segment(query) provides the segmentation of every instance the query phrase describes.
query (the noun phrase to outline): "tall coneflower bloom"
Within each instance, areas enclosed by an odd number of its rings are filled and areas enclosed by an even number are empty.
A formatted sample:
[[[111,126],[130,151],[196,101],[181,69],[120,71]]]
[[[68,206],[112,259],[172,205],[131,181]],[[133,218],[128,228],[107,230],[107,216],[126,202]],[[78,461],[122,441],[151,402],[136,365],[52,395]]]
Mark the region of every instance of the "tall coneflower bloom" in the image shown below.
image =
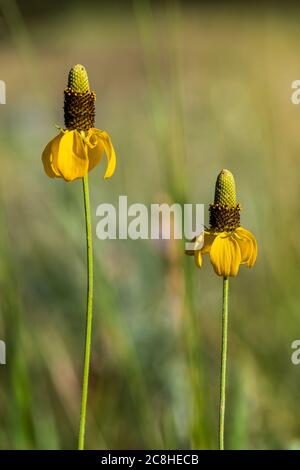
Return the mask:
[[[237,275],[241,264],[244,264],[250,268],[254,265],[257,255],[257,243],[253,234],[248,230],[242,227],[240,223],[240,216],[241,206],[236,201],[236,190],[234,178],[231,172],[225,169],[219,173],[216,181],[214,203],[210,205],[209,209],[210,213],[210,227],[204,230],[194,241],[194,249],[186,251],[186,254],[194,256],[195,262],[197,267],[201,268],[203,259],[203,255],[208,254],[216,274],[223,277],[222,333],[221,364],[220,395],[219,424],[219,449],[224,450],[225,395],[226,387],[227,334],[228,326],[228,300],[229,278]]]
[[[90,90],[89,82],[87,73],[83,65],[77,64],[70,70],[68,80],[68,85],[64,92],[64,109],[65,129],[60,129],[59,134],[50,141],[45,148],[42,155],[42,159],[45,171],[48,176],[54,178],[54,177],[63,178],[67,181],[72,181],[79,178],[82,178],[100,162],[104,153],[107,155],[108,164],[104,178],[108,178],[112,176],[115,170],[116,162],[115,152],[109,136],[107,132],[94,128],[96,93]]]
[[[42,159],[46,174],[52,178],[62,178],[66,181],[71,181],[82,178],[84,199],[87,251],[87,309],[83,377],[78,449],[84,449],[86,421],[86,414],[88,390],[92,326],[93,278],[93,264],[92,235],[88,178],[88,172],[94,168],[101,160],[105,152],[108,162],[104,178],[108,178],[113,175],[116,165],[116,158],[114,149],[108,134],[94,127],[96,93],[90,90],[88,76],[84,67],[78,63],[69,72],[67,87],[64,91],[64,111],[65,129],[60,129],[60,133],[48,143],[43,152]]]

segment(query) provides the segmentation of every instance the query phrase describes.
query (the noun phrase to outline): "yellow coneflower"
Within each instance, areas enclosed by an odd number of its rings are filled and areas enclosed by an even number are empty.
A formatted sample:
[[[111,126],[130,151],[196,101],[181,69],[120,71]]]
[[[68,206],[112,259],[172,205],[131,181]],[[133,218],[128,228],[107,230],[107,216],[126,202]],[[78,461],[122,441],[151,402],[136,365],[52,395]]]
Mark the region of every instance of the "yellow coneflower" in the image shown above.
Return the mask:
[[[240,226],[240,213],[241,209],[240,205],[236,203],[236,191],[234,178],[231,172],[227,170],[222,170],[218,176],[216,182],[214,204],[210,204],[210,228],[203,231],[195,240],[194,249],[185,252],[186,254],[194,256],[196,265],[202,267],[202,255],[209,254],[211,262],[217,275],[223,277],[222,329],[220,385],[219,424],[219,449],[223,451],[224,445],[225,406],[226,386],[227,339],[228,333],[228,304],[229,276],[237,276],[240,264],[245,264],[250,268],[255,262],[257,255],[257,243],[253,233]]]
[[[98,129],[94,127],[96,93],[90,90],[89,82],[86,70],[83,66],[78,64],[73,67],[70,71],[68,79],[68,85],[64,92],[64,116],[66,129],[61,129],[60,133],[48,143],[43,152],[42,156],[45,172],[50,178],[61,177],[67,181],[71,181],[83,177],[101,161],[104,152],[106,153],[108,164],[104,178],[108,178],[112,176],[115,170],[116,164],[116,158],[114,149],[109,136],[106,132]]]
[[[78,450],[84,449],[89,372],[91,343],[92,323],[93,283],[93,262],[92,235],[88,178],[88,172],[98,164],[105,151],[108,163],[104,178],[108,178],[113,175],[116,165],[116,158],[114,149],[108,134],[94,127],[96,94],[90,90],[87,73],[83,65],[76,65],[69,71],[68,85],[64,92],[65,97],[64,106],[65,129],[60,131],[59,135],[49,142],[42,155],[45,172],[50,178],[59,177],[67,181],[71,181],[81,178],[83,182],[83,188],[86,232],[87,254],[87,302],[86,325],[84,358],[82,392],[79,432]]]
[[[218,177],[216,182],[214,204],[210,204],[210,228],[205,230],[199,235],[195,241],[194,249],[186,252],[189,255],[194,255],[196,265],[200,268],[202,265],[202,255],[209,254],[211,262],[217,275],[225,277],[230,276],[236,276],[241,264],[245,264],[250,268],[255,262],[257,255],[257,243],[255,237],[251,232],[240,225],[240,217],[241,205],[236,203],[236,193],[234,177],[230,171],[223,169]]]

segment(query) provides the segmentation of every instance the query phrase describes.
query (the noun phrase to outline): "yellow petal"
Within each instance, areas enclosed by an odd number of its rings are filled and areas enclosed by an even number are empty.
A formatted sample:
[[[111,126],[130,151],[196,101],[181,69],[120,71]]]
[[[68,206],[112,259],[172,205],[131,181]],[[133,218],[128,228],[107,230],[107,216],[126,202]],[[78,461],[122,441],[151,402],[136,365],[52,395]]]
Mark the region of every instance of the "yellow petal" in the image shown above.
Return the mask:
[[[57,177],[61,177],[61,175],[57,168],[57,163],[56,165],[57,160],[59,145],[60,140],[63,133],[61,133],[58,135],[49,142],[45,148],[42,155],[42,159],[45,171],[48,176],[52,178]]]
[[[200,250],[198,250],[194,252],[194,257],[195,263],[197,267],[201,268],[202,264],[202,255]]]
[[[107,132],[94,128],[92,128],[91,130],[90,128],[91,135],[95,136],[99,139],[98,140],[96,144],[94,139],[94,145],[98,146],[100,141],[102,145],[106,155],[108,163],[104,178],[109,178],[114,174],[116,166],[116,157],[113,145],[112,144],[111,140]]]
[[[249,268],[253,266],[256,260],[258,251],[256,238],[252,233],[243,227],[240,227],[236,229],[237,238],[236,238],[241,250],[242,263],[246,263]]]
[[[103,144],[101,140],[97,134],[99,132],[93,128],[88,131],[87,140],[86,138],[87,146],[87,152],[89,160],[89,171],[91,171],[101,160],[103,155],[104,149]]]
[[[205,231],[204,234],[204,242],[201,250],[202,254],[209,253],[211,249],[211,247],[216,237],[214,233],[209,232]]]
[[[236,276],[238,272],[239,266],[241,262],[241,254],[239,246],[235,239],[224,232],[221,232],[215,239],[211,246],[210,253],[210,259],[215,271],[217,275],[222,276]]]
[[[201,234],[193,239],[192,242],[194,242],[194,248],[191,250],[185,250],[185,254],[189,255],[191,256],[195,254],[195,251],[201,251],[202,254],[209,253],[212,244],[215,237],[215,235],[205,230],[205,231],[201,232]]]
[[[239,235],[234,237],[239,245],[241,253],[241,263],[244,264],[248,263],[248,260],[251,258],[253,250],[253,244],[251,239],[245,236],[241,236],[239,233]]]
[[[58,153],[57,160],[57,168],[58,170],[66,181],[71,181],[81,177],[85,176],[88,170],[88,159],[87,154],[85,150],[82,138],[78,132],[79,131],[73,130],[75,131],[66,131],[61,137],[59,143]]]

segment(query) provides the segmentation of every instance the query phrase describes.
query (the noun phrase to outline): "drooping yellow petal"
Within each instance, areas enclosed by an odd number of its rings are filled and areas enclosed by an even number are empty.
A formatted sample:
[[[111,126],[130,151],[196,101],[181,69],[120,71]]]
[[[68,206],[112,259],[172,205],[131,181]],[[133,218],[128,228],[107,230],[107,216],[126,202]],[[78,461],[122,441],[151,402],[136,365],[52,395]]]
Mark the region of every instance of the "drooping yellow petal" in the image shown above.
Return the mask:
[[[253,248],[253,244],[251,239],[243,235],[239,234],[234,234],[234,237],[239,245],[241,253],[241,264],[246,264],[251,257],[252,256]]]
[[[88,131],[87,139],[86,137],[87,148],[87,152],[89,160],[89,171],[91,171],[101,160],[103,155],[104,149],[103,144],[101,138],[96,134],[98,134],[98,130],[93,128]]]
[[[216,236],[213,232],[209,232],[205,231],[204,234],[204,242],[201,250],[202,254],[209,253],[211,249],[211,247],[214,241]]]
[[[105,179],[110,177],[114,174],[116,166],[116,157],[113,145],[109,136],[107,132],[94,128],[89,130],[90,136],[93,136],[93,144],[96,149],[100,144],[101,142],[102,146],[102,152],[104,148],[108,163],[104,177]],[[95,137],[97,137],[97,142],[95,141]]]
[[[105,179],[110,177],[114,174],[116,166],[116,158],[115,151],[110,138],[108,134],[104,131],[102,133],[102,140],[106,155],[107,156],[108,164],[104,177]]]
[[[57,168],[58,170],[66,181],[72,181],[78,178],[84,177],[88,170],[88,158],[83,142],[82,138],[77,130],[67,131],[61,136],[59,143],[58,153],[57,160]]]
[[[202,254],[209,253],[212,244],[215,237],[215,234],[211,232],[204,230],[199,236],[194,238],[192,241],[194,245],[193,249],[189,250],[185,250],[185,254],[192,256],[195,254],[195,251],[201,251]]]
[[[250,268],[253,266],[256,260],[258,251],[256,238],[250,231],[242,227],[236,228],[236,232],[237,236],[236,238],[241,250],[242,263],[245,263]]]
[[[57,160],[59,145],[60,140],[63,134],[62,131],[61,133],[51,140],[47,145],[44,150],[42,155],[42,159],[45,171],[48,176],[52,178],[57,177],[61,177],[61,175],[57,168]]]
[[[224,232],[221,232],[215,239],[213,243],[210,250],[210,259],[215,271],[217,275],[222,276],[236,276],[238,272],[241,261],[241,253],[240,248],[236,240],[232,237]]]
[[[201,250],[196,250],[194,253],[194,258],[196,266],[200,268],[202,267],[202,257]]]

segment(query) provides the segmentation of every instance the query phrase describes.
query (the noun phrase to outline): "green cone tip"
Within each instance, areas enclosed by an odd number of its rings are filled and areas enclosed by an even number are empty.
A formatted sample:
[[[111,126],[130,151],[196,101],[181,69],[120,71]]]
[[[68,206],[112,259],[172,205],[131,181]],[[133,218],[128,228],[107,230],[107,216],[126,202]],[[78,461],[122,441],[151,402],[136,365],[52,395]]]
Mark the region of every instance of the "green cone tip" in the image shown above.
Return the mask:
[[[235,181],[232,173],[228,169],[223,169],[218,176],[215,187],[215,193],[214,204],[226,205],[229,207],[236,207],[236,192]]]
[[[71,68],[68,78],[68,87],[72,89],[74,91],[82,93],[91,91],[90,90],[88,76],[86,70],[84,66],[80,64],[77,64]]]

